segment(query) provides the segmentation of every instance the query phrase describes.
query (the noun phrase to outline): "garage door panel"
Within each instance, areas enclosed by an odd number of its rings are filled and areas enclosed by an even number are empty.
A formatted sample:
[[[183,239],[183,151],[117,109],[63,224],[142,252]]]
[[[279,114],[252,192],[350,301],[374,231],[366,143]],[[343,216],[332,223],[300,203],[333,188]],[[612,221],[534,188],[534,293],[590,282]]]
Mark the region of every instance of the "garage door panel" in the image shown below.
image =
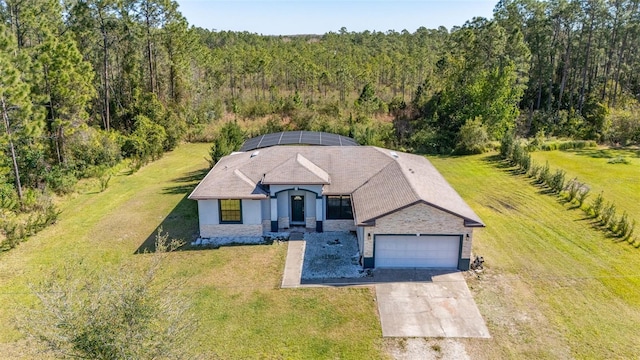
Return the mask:
[[[460,236],[417,236],[377,235],[375,241],[375,267],[395,267],[400,268],[404,267],[435,268],[457,268],[459,256]]]

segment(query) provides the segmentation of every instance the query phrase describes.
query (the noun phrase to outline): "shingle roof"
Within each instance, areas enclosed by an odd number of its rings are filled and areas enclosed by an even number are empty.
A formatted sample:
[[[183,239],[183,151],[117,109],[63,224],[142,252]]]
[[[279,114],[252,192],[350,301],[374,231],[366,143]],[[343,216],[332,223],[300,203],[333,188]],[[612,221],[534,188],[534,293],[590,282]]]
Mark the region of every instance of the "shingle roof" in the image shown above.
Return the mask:
[[[264,175],[262,182],[262,184],[268,185],[287,184],[296,184],[307,185],[314,184],[319,185],[330,184],[329,174],[325,171],[299,153],[294,157],[290,158]]]
[[[380,217],[416,203],[423,202],[463,218],[468,226],[484,226],[480,219],[425,157],[368,146],[275,146],[260,149],[259,153],[239,152],[222,158],[190,195],[190,199],[201,200],[205,199],[236,198],[258,199],[267,198],[268,194],[260,185],[279,184],[312,184],[323,185],[323,195],[351,195],[357,224],[369,223]]]
[[[360,224],[369,223],[380,217],[396,211],[404,207],[417,203],[422,202],[463,218],[468,226],[483,226],[482,220],[473,211],[430,162],[422,156],[404,153],[396,153],[396,160],[388,165],[352,193],[352,200],[356,215],[356,222]]]
[[[240,198],[251,199],[261,199],[268,198],[268,193],[254,180],[241,171],[237,166],[241,161],[240,155],[244,153],[235,153],[224,158],[225,161],[219,161],[198,185],[188,198],[197,200],[212,199],[236,199]]]

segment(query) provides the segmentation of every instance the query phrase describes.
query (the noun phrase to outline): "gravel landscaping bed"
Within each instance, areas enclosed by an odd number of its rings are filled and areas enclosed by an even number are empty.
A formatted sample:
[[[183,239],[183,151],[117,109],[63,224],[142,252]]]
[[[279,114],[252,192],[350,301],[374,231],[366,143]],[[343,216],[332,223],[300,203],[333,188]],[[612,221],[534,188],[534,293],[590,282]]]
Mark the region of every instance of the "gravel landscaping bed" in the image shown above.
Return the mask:
[[[365,276],[360,265],[358,264],[359,254],[358,250],[357,239],[354,234],[346,232],[326,232],[322,233],[304,233],[304,239],[306,242],[302,273],[302,279],[352,278],[356,278]]]
[[[275,241],[288,241],[290,233],[286,232],[269,232],[262,236],[228,237],[199,238],[190,244],[193,246],[212,247],[216,248],[221,246],[238,245],[260,245],[269,244]]]

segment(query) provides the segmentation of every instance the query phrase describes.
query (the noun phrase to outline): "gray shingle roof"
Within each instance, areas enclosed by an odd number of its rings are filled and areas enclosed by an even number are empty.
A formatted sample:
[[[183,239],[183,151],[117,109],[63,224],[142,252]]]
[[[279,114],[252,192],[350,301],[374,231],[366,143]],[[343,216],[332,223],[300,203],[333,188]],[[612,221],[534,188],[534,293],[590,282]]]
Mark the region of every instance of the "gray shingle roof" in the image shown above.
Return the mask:
[[[483,222],[425,157],[406,153],[397,153],[397,160],[388,165],[352,193],[352,200],[356,215],[356,222],[360,224],[369,223],[380,217],[416,203],[422,202],[463,218],[468,226],[483,226]]]
[[[308,185],[314,184],[319,185],[330,184],[330,178],[328,173],[299,153],[295,156],[290,158],[264,175],[262,184],[269,185],[295,184]]]
[[[200,200],[205,199],[237,198],[256,199],[268,198],[268,194],[260,185],[277,184],[312,184],[323,185],[323,195],[351,195],[357,224],[369,223],[380,217],[416,203],[423,202],[463,218],[468,226],[484,226],[479,218],[427,159],[420,156],[369,146],[340,147],[336,146],[274,146],[261,149],[258,153],[240,152],[222,158],[190,195],[190,199]]]

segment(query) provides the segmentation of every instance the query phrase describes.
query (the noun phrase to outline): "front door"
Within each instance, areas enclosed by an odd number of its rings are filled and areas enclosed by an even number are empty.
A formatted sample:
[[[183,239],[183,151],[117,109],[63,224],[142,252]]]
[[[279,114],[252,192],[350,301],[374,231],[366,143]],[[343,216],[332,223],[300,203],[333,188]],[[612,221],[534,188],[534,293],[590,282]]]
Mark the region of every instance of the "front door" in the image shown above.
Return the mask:
[[[291,223],[305,223],[304,208],[304,196],[300,195],[291,196]]]

